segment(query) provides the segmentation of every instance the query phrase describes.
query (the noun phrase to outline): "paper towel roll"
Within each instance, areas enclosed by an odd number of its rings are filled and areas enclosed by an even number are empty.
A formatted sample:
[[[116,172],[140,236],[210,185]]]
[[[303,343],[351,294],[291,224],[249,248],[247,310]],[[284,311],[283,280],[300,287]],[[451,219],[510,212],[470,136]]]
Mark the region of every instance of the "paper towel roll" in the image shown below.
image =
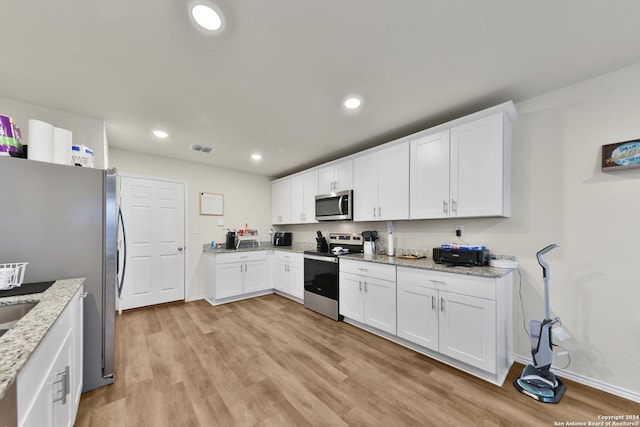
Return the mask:
[[[54,127],[53,132],[53,162],[58,164],[71,165],[71,156],[72,136],[72,132],[68,130],[60,128]]]
[[[39,120],[31,119],[28,122],[28,159],[32,160],[36,160],[49,162],[53,162],[53,126],[50,124]]]

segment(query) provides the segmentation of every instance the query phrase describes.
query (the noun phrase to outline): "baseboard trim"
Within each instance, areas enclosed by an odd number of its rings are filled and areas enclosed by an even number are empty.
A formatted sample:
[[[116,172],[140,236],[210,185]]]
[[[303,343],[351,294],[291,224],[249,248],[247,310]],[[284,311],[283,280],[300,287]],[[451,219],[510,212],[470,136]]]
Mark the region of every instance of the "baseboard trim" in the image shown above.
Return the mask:
[[[640,393],[635,392],[597,380],[563,369],[553,367],[553,372],[559,376],[593,388],[602,391],[630,400],[635,402],[640,403]],[[513,360],[524,365],[531,364],[533,360],[514,354],[513,356]]]

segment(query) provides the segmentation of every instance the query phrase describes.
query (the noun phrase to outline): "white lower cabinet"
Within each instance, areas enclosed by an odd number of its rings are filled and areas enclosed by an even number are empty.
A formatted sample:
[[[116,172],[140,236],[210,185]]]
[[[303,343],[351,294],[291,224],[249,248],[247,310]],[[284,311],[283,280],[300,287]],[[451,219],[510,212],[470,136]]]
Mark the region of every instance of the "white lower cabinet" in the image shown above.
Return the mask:
[[[82,387],[82,340],[78,341],[76,332],[80,329],[80,338],[82,333],[82,318],[76,315],[83,312],[77,306],[83,304],[83,288],[81,287],[60,315],[18,376],[17,385],[18,427],[45,427],[72,426],[74,423]]]
[[[303,254],[286,251],[274,251],[274,288],[278,291],[287,295],[292,296],[301,300],[304,298],[304,285]]]
[[[268,289],[270,287],[268,277],[267,255],[266,251],[247,251],[245,252],[216,254],[215,265],[215,270],[214,297],[216,300],[240,296],[251,293]]]
[[[340,314],[348,318],[391,334],[396,334],[396,272],[394,266],[376,264],[342,259],[340,263],[340,286],[339,290]]]
[[[487,379],[497,383],[502,383],[512,362],[511,315],[511,298],[510,275],[502,278],[489,278],[431,271],[412,268],[398,267],[398,336],[406,340],[447,357],[447,362],[454,360],[479,369],[489,374]]]

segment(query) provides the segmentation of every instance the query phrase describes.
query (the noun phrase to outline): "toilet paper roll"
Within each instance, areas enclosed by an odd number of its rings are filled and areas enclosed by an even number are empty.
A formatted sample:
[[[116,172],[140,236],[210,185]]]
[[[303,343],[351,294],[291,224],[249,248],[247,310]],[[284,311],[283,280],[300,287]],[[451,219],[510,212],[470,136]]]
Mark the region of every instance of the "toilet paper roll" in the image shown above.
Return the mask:
[[[31,119],[28,122],[28,159],[41,161],[52,162],[53,160],[53,126],[50,124],[39,120]]]
[[[53,162],[58,164],[71,165],[72,132],[65,129],[54,127],[53,130]]]

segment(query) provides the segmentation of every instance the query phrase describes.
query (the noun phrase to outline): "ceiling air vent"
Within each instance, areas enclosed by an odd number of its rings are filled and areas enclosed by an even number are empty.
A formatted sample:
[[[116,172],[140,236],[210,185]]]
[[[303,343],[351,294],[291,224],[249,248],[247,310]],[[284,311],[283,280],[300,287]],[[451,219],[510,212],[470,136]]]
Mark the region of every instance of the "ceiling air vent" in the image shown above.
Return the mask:
[[[214,151],[214,149],[213,147],[205,146],[197,144],[191,144],[190,148],[195,151],[199,151],[205,153],[210,153]]]

